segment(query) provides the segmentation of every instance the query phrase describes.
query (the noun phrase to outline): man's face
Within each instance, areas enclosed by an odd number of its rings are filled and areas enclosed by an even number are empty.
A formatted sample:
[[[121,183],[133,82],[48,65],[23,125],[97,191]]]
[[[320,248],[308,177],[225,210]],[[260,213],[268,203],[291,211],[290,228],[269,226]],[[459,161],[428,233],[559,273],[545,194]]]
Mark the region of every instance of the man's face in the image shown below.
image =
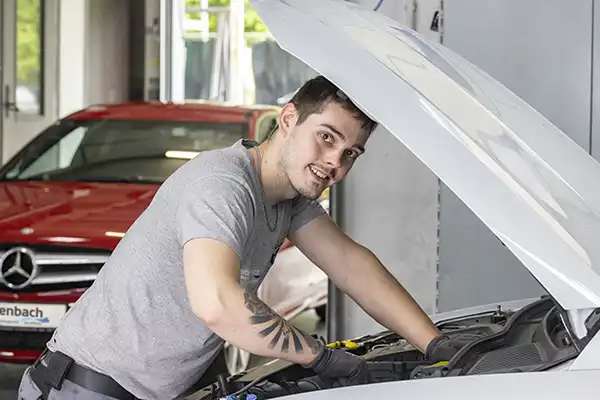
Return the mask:
[[[299,194],[312,199],[317,199],[326,188],[343,179],[352,167],[359,156],[364,152],[364,148],[369,136],[368,132],[361,128],[361,123],[351,113],[335,103],[328,103],[322,113],[311,114],[303,123],[297,126],[295,109],[292,105],[288,105],[283,109],[279,126],[285,142],[283,146],[280,163],[290,183]]]

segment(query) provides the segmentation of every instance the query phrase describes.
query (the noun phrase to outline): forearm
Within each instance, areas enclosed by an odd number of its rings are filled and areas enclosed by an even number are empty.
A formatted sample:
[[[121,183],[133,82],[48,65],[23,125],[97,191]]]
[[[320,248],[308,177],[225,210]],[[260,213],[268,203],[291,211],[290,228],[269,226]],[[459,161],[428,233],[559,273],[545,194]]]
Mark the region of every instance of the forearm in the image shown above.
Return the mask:
[[[401,335],[412,344],[424,352],[429,343],[439,332],[428,316],[413,298],[395,278],[368,249],[362,247],[354,254],[348,255],[349,261],[340,273],[338,287],[351,297],[371,316],[378,322],[387,328]]]
[[[209,323],[209,327],[218,335],[233,345],[254,354],[265,357],[281,359],[296,363],[307,364],[313,361],[319,349],[323,345],[314,338],[298,329],[286,320],[277,314],[253,293],[244,291],[239,285],[231,290],[221,291],[220,300],[223,306],[222,316]]]

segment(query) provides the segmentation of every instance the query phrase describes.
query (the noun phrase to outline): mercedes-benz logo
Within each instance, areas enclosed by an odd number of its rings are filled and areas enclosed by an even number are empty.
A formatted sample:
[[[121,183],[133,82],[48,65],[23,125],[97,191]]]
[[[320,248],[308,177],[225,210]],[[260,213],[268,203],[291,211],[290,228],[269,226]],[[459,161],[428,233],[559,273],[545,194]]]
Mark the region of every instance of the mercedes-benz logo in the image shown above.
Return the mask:
[[[31,284],[38,274],[38,269],[33,252],[26,248],[22,247],[17,247],[11,249],[4,253],[0,259],[0,281],[10,288],[13,289],[21,289]]]

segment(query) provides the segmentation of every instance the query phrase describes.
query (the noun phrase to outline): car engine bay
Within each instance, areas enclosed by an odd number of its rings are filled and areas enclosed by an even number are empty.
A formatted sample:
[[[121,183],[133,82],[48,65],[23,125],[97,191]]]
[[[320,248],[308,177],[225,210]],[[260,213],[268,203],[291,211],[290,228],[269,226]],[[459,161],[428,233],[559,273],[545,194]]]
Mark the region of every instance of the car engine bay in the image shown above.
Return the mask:
[[[500,307],[495,311],[440,322],[436,325],[446,335],[469,335],[473,338],[447,363],[431,364],[421,352],[393,332],[383,332],[377,335],[367,335],[349,342],[336,343],[337,345],[362,357],[367,361],[372,377],[372,383],[448,377],[452,376],[528,372],[547,370],[576,356],[578,351],[570,336],[559,309],[550,297],[544,297],[516,311],[503,311]],[[335,384],[322,380],[311,371],[298,365],[280,360],[275,360],[228,378],[223,378],[197,392],[187,399],[208,400],[224,398],[271,399],[293,394],[334,388]]]

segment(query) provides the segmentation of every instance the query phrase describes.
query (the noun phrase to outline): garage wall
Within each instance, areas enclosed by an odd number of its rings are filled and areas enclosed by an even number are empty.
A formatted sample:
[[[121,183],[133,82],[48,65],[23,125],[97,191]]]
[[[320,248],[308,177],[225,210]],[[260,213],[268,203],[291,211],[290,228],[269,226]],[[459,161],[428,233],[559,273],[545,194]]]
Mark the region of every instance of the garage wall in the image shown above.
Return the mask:
[[[438,179],[403,145],[385,129],[379,127],[369,140],[366,151],[335,193],[341,197],[336,217],[343,230],[356,241],[366,246],[374,252],[388,269],[405,287],[428,313],[436,312],[437,214]],[[381,326],[366,314],[346,295],[337,292],[335,315],[338,325],[331,334],[338,338],[348,338],[380,330]]]
[[[543,114],[584,148],[590,150],[592,45],[592,0],[569,2],[562,0],[480,0],[453,0],[444,2],[444,22],[443,43],[497,79]],[[520,263],[456,196],[443,186],[441,192],[439,289],[439,312],[468,306],[539,295],[544,291]]]
[[[104,0],[100,1],[88,1],[87,16],[86,67],[86,104],[107,103],[127,101],[129,94],[129,20],[130,0]]]
[[[92,103],[124,101],[128,99],[129,45],[129,18],[130,0],[104,0],[100,1],[82,0],[61,0],[60,19],[60,45],[59,58],[60,62],[59,115],[61,117],[87,106]]]
[[[60,33],[59,46],[59,67],[58,116],[62,117],[82,107],[85,102],[85,58],[87,11],[89,0],[61,0],[60,6],[59,29]]]
[[[129,20],[130,0],[105,0],[99,1],[63,0],[61,4],[61,26],[59,112],[60,118],[91,104],[127,101],[129,94]],[[63,142],[58,150],[60,160],[67,160],[79,142],[77,136]]]
[[[592,102],[591,106],[592,112],[591,141],[590,139],[591,154],[598,160],[600,160],[600,5],[592,5],[593,9],[594,24],[593,31],[593,41],[592,64],[593,77],[592,84]]]

